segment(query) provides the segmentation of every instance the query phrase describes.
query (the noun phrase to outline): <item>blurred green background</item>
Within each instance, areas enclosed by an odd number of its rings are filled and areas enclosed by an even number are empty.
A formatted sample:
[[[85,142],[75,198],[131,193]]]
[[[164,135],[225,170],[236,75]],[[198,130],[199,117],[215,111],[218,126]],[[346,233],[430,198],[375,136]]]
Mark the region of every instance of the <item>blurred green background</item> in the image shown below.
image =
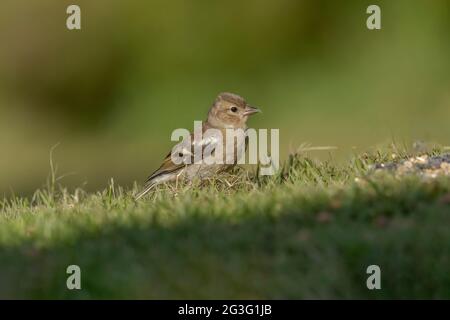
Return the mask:
[[[29,194],[44,183],[49,170],[49,149],[60,142],[53,156],[61,174],[72,173],[60,182],[68,186],[82,186],[91,191],[106,186],[110,178],[125,186],[142,180],[155,169],[172,145],[170,134],[176,127],[192,128],[194,120],[204,119],[209,106],[220,91],[230,91],[240,94],[264,112],[251,119],[250,125],[257,128],[280,128],[282,158],[303,143],[319,146],[337,146],[330,156],[340,158],[392,139],[403,145],[419,139],[448,145],[450,136],[450,0],[346,1],[324,0],[273,0],[185,1],[181,0],[121,1],[2,0],[0,8],[0,195]],[[382,30],[372,32],[366,28],[366,7],[377,3],[382,9]],[[82,15],[82,30],[66,30],[66,9],[69,4],[79,4]],[[315,152],[314,157],[329,157],[328,152]]]

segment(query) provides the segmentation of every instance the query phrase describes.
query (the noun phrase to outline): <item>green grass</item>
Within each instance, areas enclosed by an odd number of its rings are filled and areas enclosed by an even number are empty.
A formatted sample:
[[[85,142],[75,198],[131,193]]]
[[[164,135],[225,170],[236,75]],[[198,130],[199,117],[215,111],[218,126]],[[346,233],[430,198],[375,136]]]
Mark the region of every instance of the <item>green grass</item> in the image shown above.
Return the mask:
[[[450,179],[446,177],[425,180],[417,176],[395,177],[389,174],[371,174],[369,165],[391,159],[391,152],[375,152],[357,156],[346,164],[338,165],[331,161],[319,163],[304,156],[291,155],[277,176],[260,177],[241,169],[230,175],[198,185],[162,186],[147,198],[136,203],[131,196],[133,190],[125,190],[112,182],[104,192],[89,194],[80,189],[70,192],[57,186],[57,176],[52,174],[47,187],[36,192],[32,199],[17,198],[6,199],[0,203],[0,298],[255,298],[370,298],[450,298]],[[82,272],[82,290],[66,290],[66,267],[72,264],[80,265]],[[380,265],[382,290],[369,291],[366,287],[366,267],[373,264]],[[404,153],[395,155],[397,160],[406,157]]]

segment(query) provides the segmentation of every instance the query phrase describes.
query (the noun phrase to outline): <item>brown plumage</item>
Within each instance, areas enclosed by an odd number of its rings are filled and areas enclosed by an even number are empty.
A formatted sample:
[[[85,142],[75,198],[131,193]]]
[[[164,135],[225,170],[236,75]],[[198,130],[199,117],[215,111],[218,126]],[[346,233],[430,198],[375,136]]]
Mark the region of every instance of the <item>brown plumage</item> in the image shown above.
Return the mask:
[[[237,156],[237,152],[234,153],[234,163],[230,164],[200,164],[193,161],[193,150],[197,147],[201,147],[203,152],[204,148],[213,147],[219,140],[213,130],[206,131],[209,129],[215,129],[221,132],[224,139],[223,144],[224,157],[227,158],[225,145],[226,129],[237,129],[237,134],[244,135],[247,128],[246,123],[249,116],[261,111],[247,104],[243,98],[236,94],[224,92],[219,94],[208,113],[207,120],[202,123],[202,131],[203,135],[201,140],[196,141],[193,132],[190,136],[190,141],[184,140],[175,146],[163,161],[162,165],[146,180],[143,190],[135,196],[136,200],[144,196],[157,184],[176,180],[180,177],[186,179],[191,180],[197,177],[201,179],[210,177],[236,164]],[[184,157],[191,157],[190,165],[183,163],[177,164],[172,161],[172,158],[178,155]]]

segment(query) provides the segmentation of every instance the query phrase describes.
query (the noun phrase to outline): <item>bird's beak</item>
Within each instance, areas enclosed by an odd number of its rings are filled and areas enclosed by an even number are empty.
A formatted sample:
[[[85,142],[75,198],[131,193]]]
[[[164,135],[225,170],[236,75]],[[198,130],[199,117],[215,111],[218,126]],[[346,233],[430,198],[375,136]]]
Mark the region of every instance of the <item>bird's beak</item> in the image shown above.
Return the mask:
[[[248,104],[245,108],[243,115],[245,116],[250,115],[257,113],[262,112],[261,110],[255,107],[249,105]]]

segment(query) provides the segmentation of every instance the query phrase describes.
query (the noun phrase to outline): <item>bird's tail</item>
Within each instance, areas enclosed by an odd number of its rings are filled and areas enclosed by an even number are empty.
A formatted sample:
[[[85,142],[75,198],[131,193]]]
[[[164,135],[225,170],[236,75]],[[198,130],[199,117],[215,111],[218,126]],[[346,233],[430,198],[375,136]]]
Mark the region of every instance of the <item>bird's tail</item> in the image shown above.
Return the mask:
[[[144,186],[144,189],[137,193],[134,197],[136,201],[143,197],[144,196],[157,184],[155,183],[149,183]]]

